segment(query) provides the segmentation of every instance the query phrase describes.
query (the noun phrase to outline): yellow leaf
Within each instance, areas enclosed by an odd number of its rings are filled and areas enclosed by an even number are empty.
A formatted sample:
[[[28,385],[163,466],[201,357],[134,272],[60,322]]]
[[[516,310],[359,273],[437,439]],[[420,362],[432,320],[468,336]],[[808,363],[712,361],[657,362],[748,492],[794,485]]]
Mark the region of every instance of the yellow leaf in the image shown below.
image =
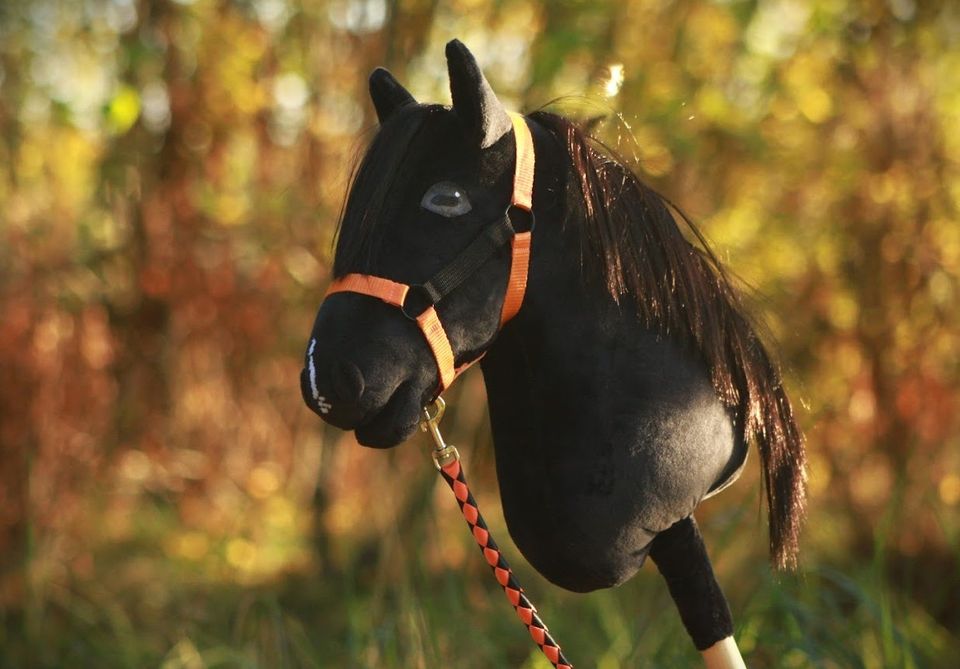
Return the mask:
[[[106,116],[107,124],[111,131],[117,134],[122,134],[129,130],[139,117],[141,108],[139,92],[132,87],[124,85],[120,87],[108,105]]]
[[[798,100],[798,105],[801,112],[808,120],[814,123],[820,123],[828,119],[832,112],[832,102],[830,96],[821,88],[817,87],[803,88]]]

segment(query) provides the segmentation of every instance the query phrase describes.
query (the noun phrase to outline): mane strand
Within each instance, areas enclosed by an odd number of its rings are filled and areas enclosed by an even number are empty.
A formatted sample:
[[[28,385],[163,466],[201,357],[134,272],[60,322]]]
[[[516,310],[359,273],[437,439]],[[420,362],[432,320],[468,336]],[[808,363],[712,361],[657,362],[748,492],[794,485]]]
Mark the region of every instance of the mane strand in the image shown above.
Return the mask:
[[[378,129],[366,151],[352,169],[346,196],[341,207],[337,229],[333,273],[336,278],[350,272],[373,272],[383,237],[382,226],[390,220],[384,213],[390,210],[391,198],[403,193],[412,173],[408,166],[420,164],[425,152],[429,150],[430,142],[420,140],[422,133],[430,128],[426,120],[444,109],[439,105],[409,105],[398,110]]]
[[[695,350],[704,361],[719,399],[736,413],[736,426],[745,440],[757,443],[763,474],[763,484],[769,512],[771,562],[780,569],[795,567],[799,533],[805,506],[805,459],[802,434],[797,424],[779,372],[760,339],[724,269],[690,219],[612,157],[612,152],[582,132],[573,122],[541,110],[530,117],[554,134],[568,153],[571,169],[587,216],[581,231],[581,260],[587,280],[599,280],[605,290],[618,304],[628,299],[648,326]],[[674,209],[693,234],[699,247],[690,243],[682,233],[670,209]]]

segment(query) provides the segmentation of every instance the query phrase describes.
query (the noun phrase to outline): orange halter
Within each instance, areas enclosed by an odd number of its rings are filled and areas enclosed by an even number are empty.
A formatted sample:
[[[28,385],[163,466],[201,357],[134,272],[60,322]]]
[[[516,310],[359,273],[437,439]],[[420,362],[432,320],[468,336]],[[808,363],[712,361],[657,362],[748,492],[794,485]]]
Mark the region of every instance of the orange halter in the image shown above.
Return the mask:
[[[400,309],[404,315],[417,323],[431,349],[439,370],[439,392],[444,391],[460,373],[479,360],[478,358],[457,368],[452,347],[435,308],[435,304],[467,277],[465,272],[449,272],[453,268],[461,269],[463,265],[476,265],[477,254],[473,253],[471,259],[460,262],[462,256],[474,248],[472,243],[462,254],[425,284],[409,285],[370,275],[348,274],[332,282],[325,297],[342,292],[352,292],[374,297]],[[516,156],[512,198],[503,220],[499,222],[478,240],[487,245],[498,244],[505,228],[510,235],[511,249],[511,268],[500,318],[501,327],[518,313],[524,297],[527,283],[532,227],[532,196],[534,178],[535,154],[531,133],[523,117],[518,114],[510,113],[515,136]],[[520,232],[513,229],[509,213],[514,208],[527,212],[531,218],[530,229]],[[428,305],[417,314],[410,313],[406,304],[413,291],[426,297]],[[433,283],[446,284],[438,288]]]

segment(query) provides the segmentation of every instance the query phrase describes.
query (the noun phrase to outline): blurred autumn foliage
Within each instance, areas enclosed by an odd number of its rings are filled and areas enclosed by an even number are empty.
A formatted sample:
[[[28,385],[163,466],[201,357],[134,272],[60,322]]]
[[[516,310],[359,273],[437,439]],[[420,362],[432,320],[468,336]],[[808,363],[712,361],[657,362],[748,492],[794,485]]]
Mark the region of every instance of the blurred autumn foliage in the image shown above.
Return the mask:
[[[750,286],[775,338],[809,439],[811,505],[803,565],[849,570],[869,563],[878,598],[897,597],[906,610],[928,622],[929,662],[957,640],[960,593],[960,221],[960,6],[948,0],[563,0],[154,0],[5,0],[0,6],[0,593],[1,642],[15,667],[32,651],[36,667],[93,664],[192,666],[216,665],[190,637],[201,664],[178,663],[194,624],[163,634],[183,583],[221,584],[238,590],[301,575],[324,602],[323,587],[378,551],[399,520],[441,524],[414,568],[484,580],[457,520],[424,521],[444,509],[421,448],[368,453],[302,408],[297,382],[305,341],[328,276],[333,234],[352,159],[376,125],[365,84],[370,69],[384,63],[422,100],[448,100],[442,44],[456,36],[471,46],[503,100],[526,112],[564,95],[559,110],[603,119],[597,131],[652,183],[699,221],[721,258]],[[704,509],[720,525],[728,508],[748,508],[731,531],[747,537],[720,562],[720,574],[754,574],[764,558],[754,473]],[[492,510],[496,505],[480,378],[471,373],[452,396],[459,411],[449,429],[473,448],[475,475]],[[109,614],[111,634],[154,636],[108,661],[68,635],[83,626],[78,601]],[[390,665],[377,641],[345,641],[337,631],[324,646],[333,665],[418,666],[408,659]],[[887,663],[889,648],[869,642],[857,666],[922,666],[924,661]],[[781,664],[756,653],[755,666],[805,666],[812,654]],[[372,505],[374,490],[390,490],[390,505]],[[419,667],[445,656],[443,643]]]

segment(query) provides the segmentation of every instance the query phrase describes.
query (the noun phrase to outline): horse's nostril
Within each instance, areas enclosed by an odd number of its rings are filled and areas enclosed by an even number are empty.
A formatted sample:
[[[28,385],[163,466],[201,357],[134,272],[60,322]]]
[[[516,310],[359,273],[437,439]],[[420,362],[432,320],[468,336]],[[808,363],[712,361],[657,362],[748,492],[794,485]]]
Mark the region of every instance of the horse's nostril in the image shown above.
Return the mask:
[[[355,403],[359,401],[363,393],[365,386],[363,375],[357,366],[347,361],[339,361],[333,364],[332,373],[332,387],[338,400],[348,403]]]

